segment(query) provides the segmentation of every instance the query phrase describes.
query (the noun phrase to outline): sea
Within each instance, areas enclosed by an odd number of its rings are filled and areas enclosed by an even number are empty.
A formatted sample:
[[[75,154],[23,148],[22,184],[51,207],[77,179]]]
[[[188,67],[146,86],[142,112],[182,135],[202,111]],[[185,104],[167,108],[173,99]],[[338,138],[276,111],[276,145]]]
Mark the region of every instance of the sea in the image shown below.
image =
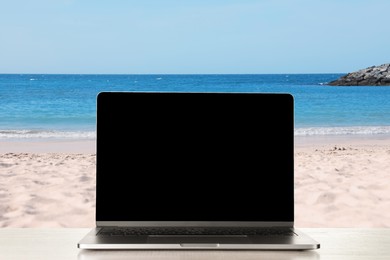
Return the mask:
[[[102,91],[146,91],[239,92],[286,93],[293,94],[295,102],[294,115],[295,136],[354,135],[379,135],[390,134],[390,86],[329,86],[327,83],[340,77],[345,74],[194,74],[186,75],[162,74],[121,75],[63,74],[0,74],[0,140],[53,139],[96,139],[96,98],[98,93]]]

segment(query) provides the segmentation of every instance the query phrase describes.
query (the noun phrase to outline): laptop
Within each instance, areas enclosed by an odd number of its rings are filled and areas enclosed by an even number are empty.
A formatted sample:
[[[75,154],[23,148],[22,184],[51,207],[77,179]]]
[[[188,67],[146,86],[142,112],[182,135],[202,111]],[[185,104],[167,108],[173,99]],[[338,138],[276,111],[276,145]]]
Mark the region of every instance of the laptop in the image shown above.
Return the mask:
[[[96,226],[78,242],[79,249],[214,249],[307,250],[320,248],[320,244],[303,232],[294,227],[294,100],[292,95],[283,93],[198,92],[100,92],[97,97],[96,154]]]

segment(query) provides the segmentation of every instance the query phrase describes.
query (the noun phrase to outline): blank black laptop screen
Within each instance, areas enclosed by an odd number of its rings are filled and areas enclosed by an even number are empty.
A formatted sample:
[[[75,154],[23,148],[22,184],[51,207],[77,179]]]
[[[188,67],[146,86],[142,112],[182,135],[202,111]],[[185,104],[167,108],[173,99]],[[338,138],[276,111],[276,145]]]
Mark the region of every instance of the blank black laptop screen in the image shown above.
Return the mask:
[[[293,98],[290,94],[252,93],[233,93],[141,92],[101,92],[97,99],[97,180],[96,221],[103,221],[294,221],[294,177],[293,148],[294,110]]]

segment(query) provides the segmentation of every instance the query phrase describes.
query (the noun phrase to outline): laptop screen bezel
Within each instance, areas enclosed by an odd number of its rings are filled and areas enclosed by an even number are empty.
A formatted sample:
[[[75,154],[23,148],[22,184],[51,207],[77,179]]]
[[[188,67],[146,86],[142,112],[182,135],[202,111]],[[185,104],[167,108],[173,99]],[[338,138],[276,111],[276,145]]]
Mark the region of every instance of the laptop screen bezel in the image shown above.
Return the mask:
[[[175,220],[173,221],[161,220],[157,219],[150,221],[129,221],[105,219],[103,220],[98,218],[98,210],[96,207],[96,225],[99,226],[176,226],[191,226],[195,225],[210,226],[234,226],[238,225],[243,226],[292,226],[294,222],[294,206],[295,205],[290,205],[291,209],[287,218],[280,221],[239,221],[241,220],[233,221],[221,221],[217,220],[207,221],[187,221],[189,220],[179,221]],[[164,95],[168,94],[173,95],[210,95],[214,94],[221,95],[219,94],[240,95],[244,94],[251,95],[260,95],[265,99],[267,96],[275,98],[276,96],[286,100],[289,102],[289,111],[291,123],[291,138],[292,142],[289,148],[293,157],[293,148],[294,144],[293,139],[293,127],[294,115],[293,111],[294,107],[293,96],[287,93],[239,93],[235,92],[221,93],[202,92],[204,93],[190,92],[157,92],[153,91],[147,92],[135,91],[127,92],[100,92],[97,98],[97,138],[96,142],[97,148],[97,173],[96,206],[101,205],[97,202],[104,195],[98,190],[99,184],[99,174],[103,174],[99,170],[99,148],[100,150],[99,142],[101,142],[99,132],[102,129],[99,126],[99,113],[101,113],[104,108],[99,100],[103,99],[111,98],[115,99],[116,96],[121,95],[158,94],[157,95],[163,94]],[[294,166],[293,161],[290,166],[291,170],[292,178],[290,178],[291,185],[293,185],[293,170]],[[292,204],[294,200],[293,196],[293,192],[289,192],[292,197]]]

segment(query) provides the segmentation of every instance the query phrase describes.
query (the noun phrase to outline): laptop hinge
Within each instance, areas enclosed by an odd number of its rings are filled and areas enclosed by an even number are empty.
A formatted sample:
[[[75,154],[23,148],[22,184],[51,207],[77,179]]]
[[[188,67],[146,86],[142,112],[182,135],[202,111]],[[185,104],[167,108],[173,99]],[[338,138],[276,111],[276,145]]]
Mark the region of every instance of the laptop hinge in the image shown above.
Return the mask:
[[[96,227],[200,227],[198,226],[207,227],[293,227],[294,223],[292,222],[239,222],[241,221],[236,222],[232,221],[233,222],[217,222],[195,221],[96,221]]]

